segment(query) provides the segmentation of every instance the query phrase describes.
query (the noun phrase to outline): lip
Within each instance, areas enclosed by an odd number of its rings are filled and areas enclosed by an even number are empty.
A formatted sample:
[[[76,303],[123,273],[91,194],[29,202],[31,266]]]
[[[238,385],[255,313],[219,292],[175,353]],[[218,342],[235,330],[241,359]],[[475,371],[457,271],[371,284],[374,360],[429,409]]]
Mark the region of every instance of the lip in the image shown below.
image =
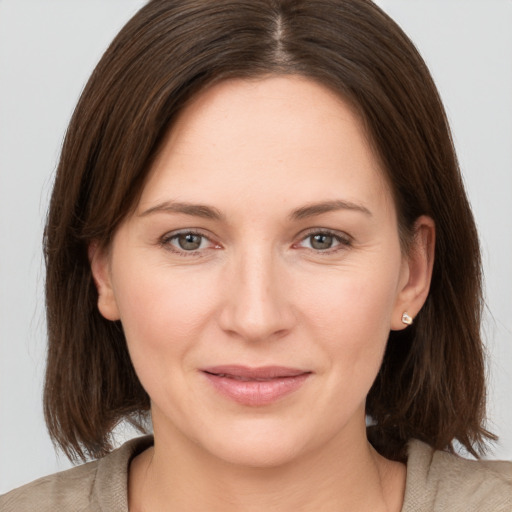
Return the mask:
[[[299,389],[313,372],[300,369],[280,366],[250,367],[235,365],[227,365],[200,369],[207,379],[219,393],[242,405],[253,406],[259,406],[271,404]]]

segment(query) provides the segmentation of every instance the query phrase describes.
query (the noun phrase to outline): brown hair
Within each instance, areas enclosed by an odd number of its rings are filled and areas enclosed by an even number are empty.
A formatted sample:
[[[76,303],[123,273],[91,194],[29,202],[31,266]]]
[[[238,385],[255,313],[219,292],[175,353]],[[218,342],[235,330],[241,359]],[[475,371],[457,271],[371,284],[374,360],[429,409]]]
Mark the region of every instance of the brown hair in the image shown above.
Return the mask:
[[[485,438],[494,438],[484,429],[485,393],[483,350],[480,337],[481,287],[479,245],[473,218],[464,190],[444,110],[428,70],[411,42],[394,22],[369,0],[153,0],[140,10],[119,33],[95,69],[74,112],[63,146],[45,231],[46,291],[49,344],[44,401],[46,419],[52,439],[71,457],[100,457],[109,451],[111,430],[122,419],[138,422],[149,409],[149,397],[139,383],[128,354],[121,324],[104,319],[97,310],[97,295],[86,252],[91,241],[107,245],[120,222],[135,205],[153,160],[177,113],[193,95],[211,83],[232,77],[256,77],[275,73],[304,75],[333,89],[357,109],[367,128],[368,136],[384,167],[395,199],[403,244],[410,238],[415,220],[424,213],[435,219],[436,246],[432,285],[426,302],[411,328],[391,333],[381,369],[367,399],[367,412],[374,421],[368,431],[370,440],[383,455],[396,460],[405,458],[405,445],[409,438],[418,438],[438,449],[451,449],[455,438],[474,454],[483,451]]]

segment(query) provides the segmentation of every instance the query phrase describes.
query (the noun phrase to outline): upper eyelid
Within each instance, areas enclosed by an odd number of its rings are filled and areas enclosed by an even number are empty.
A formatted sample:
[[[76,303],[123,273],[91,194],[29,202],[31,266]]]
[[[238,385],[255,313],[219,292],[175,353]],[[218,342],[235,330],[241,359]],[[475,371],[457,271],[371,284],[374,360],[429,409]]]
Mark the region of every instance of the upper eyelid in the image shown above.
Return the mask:
[[[296,237],[302,240],[315,234],[327,234],[343,240],[351,241],[354,238],[346,232],[333,229],[325,228],[320,228],[314,227],[316,228],[310,228],[300,233]]]
[[[339,238],[352,238],[350,235],[343,231],[328,228],[316,227],[312,227],[302,231],[293,238],[295,238],[311,236],[313,234],[328,234],[341,237]],[[178,235],[183,234],[194,234],[202,236],[208,239],[214,238],[210,235],[205,233],[203,229],[199,228],[181,228],[183,229],[172,230],[165,233],[161,238],[171,238]]]
[[[160,237],[160,240],[167,240],[171,239],[180,235],[189,234],[200,236],[209,240],[209,241],[213,241],[212,236],[208,234],[205,234],[203,230],[196,228],[186,228],[182,229],[174,230],[167,232]]]

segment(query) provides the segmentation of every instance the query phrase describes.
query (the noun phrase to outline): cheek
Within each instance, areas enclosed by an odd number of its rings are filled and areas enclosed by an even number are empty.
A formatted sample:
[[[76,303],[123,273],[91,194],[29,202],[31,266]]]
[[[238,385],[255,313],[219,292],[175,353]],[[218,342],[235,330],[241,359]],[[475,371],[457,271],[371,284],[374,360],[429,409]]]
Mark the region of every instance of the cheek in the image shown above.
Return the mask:
[[[115,278],[115,295],[132,361],[142,382],[146,373],[152,373],[157,368],[162,367],[162,371],[181,362],[200,335],[209,319],[213,305],[212,299],[206,291],[209,287],[205,278],[198,273],[180,273],[165,265],[136,261],[123,261],[117,267],[117,274]],[[138,276],[134,280],[131,276]]]
[[[344,379],[354,383],[360,382],[362,390],[370,387],[379,369],[389,334],[394,304],[396,297],[396,284],[397,274],[391,268],[386,272],[367,272],[352,268],[341,270],[325,279],[309,283],[309,293],[302,293],[302,303],[299,308],[303,313],[304,322],[309,330],[308,336],[318,342],[329,357],[326,366],[332,370],[335,366],[337,371],[333,373],[334,378]]]
[[[303,298],[300,308],[310,318],[330,329],[363,333],[389,331],[391,317],[397,294],[397,280],[396,271],[370,272],[351,268],[342,270],[330,274],[306,284],[299,295]]]

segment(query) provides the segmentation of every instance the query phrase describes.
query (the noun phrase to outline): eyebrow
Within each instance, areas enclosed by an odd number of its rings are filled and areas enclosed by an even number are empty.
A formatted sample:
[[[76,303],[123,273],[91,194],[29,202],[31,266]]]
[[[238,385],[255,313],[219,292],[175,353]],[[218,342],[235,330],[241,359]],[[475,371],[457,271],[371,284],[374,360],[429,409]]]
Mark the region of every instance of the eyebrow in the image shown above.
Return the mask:
[[[183,202],[165,201],[142,212],[138,215],[141,217],[156,213],[178,213],[214,220],[223,220],[224,216],[218,209],[206,205]]]
[[[225,220],[225,216],[216,208],[208,205],[183,202],[165,201],[139,213],[139,216],[142,217],[156,213],[177,213],[204,218],[212,220]],[[361,212],[369,216],[373,215],[365,206],[343,200],[333,200],[322,202],[309,204],[292,211],[289,217],[292,220],[299,220],[338,210],[348,210]]]
[[[347,210],[358,211],[366,215],[371,216],[373,215],[369,209],[362,205],[343,200],[331,200],[333,201],[328,201],[310,204],[295,210],[291,213],[290,218],[293,220],[298,220],[319,215],[333,211],[342,210]]]

